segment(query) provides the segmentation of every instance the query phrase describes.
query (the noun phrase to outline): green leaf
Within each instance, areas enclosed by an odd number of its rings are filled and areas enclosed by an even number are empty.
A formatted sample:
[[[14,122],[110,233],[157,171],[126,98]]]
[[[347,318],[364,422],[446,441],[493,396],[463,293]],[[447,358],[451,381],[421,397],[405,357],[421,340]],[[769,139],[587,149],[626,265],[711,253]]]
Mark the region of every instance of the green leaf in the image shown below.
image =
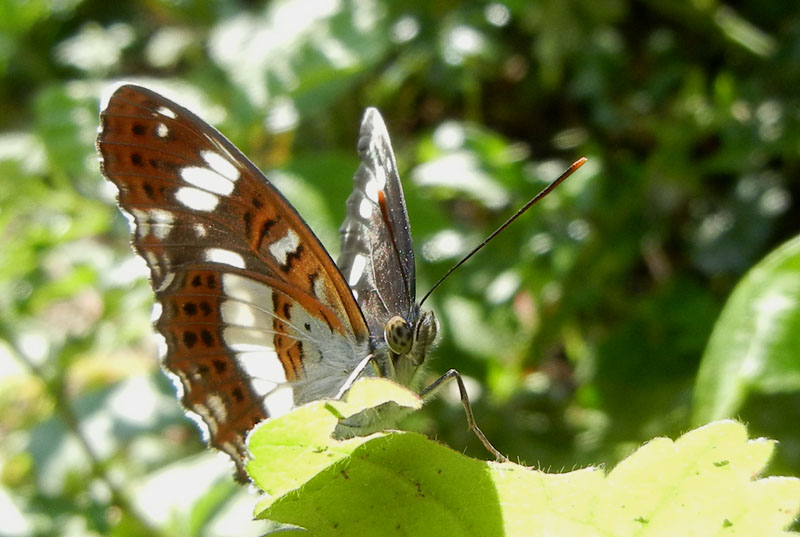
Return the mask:
[[[298,487],[324,469],[352,454],[353,450],[375,436],[358,437],[342,441],[334,440],[331,436],[343,416],[353,416],[365,410],[390,402],[409,409],[419,409],[422,403],[417,395],[386,379],[371,379],[355,383],[348,393],[348,401],[317,401],[303,406],[286,415],[265,422],[250,435],[248,444],[253,457],[247,469],[256,484],[273,497],[277,497]]]
[[[800,362],[797,358],[800,345],[800,235],[779,247],[747,273],[734,290],[716,324],[701,363],[694,394],[694,422],[698,424],[735,415],[749,394],[794,391],[800,389]]]
[[[251,436],[250,446],[254,459],[247,469],[268,495],[257,508],[257,517],[307,528],[312,535],[407,535],[446,536],[477,535],[619,536],[630,535],[788,535],[781,530],[790,524],[800,502],[800,479],[775,477],[754,480],[772,454],[775,442],[763,439],[748,440],[745,426],[733,421],[717,422],[688,433],[676,441],[660,438],[646,444],[606,475],[596,467],[560,474],[551,474],[513,464],[474,460],[412,432],[387,432],[341,441],[330,438],[340,416],[392,401],[406,409],[418,405],[414,395],[382,379],[369,379],[355,384],[348,402],[315,402],[265,424]]]
[[[353,87],[368,68],[381,60],[388,51],[387,26],[384,7],[378,2],[349,0],[309,9],[308,4],[297,0],[282,0],[270,3],[262,12],[243,12],[239,16],[227,18],[215,27],[210,42],[211,56],[221,69],[229,73],[233,82],[257,104],[262,105],[273,95],[290,95],[297,110],[311,117],[328,107],[345,91]],[[299,17],[297,24],[285,24],[293,15]],[[353,24],[353,20],[360,17],[361,24]]]

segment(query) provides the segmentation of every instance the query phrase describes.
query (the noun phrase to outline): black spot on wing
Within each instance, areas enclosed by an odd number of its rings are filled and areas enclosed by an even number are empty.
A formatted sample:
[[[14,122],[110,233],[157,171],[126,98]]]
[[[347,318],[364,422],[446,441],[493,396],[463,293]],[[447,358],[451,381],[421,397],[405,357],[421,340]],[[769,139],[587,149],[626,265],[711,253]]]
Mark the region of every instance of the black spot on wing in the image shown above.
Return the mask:
[[[184,344],[188,349],[192,349],[198,340],[198,336],[194,332],[190,331],[185,331],[182,336],[182,340]]]
[[[304,250],[304,246],[301,244],[297,246],[296,250],[286,255],[286,261],[280,268],[283,272],[288,274],[292,269],[293,264],[298,261],[299,261],[303,254]]]

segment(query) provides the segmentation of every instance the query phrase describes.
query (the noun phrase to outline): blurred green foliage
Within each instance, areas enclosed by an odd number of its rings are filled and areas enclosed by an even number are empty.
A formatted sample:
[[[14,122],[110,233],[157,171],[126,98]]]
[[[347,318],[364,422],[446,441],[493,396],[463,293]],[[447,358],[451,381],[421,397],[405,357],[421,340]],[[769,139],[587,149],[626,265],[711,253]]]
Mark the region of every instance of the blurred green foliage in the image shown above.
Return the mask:
[[[749,422],[751,436],[765,435],[780,440],[771,471],[800,475],[800,360],[796,324],[800,279],[796,248],[783,248],[784,263],[766,262],[755,285],[738,294],[760,303],[723,316],[707,351],[711,331],[736,282],[768,252],[797,234],[800,157],[800,9],[792,3],[622,1],[389,2],[333,0],[256,2],[128,2],[0,0],[0,520],[0,535],[257,535],[264,527],[248,521],[253,500],[232,486],[226,461],[206,452],[194,425],[183,417],[168,381],[159,373],[149,320],[152,298],[142,265],[132,256],[127,227],[98,168],[93,144],[100,96],[115,80],[135,81],[168,94],[210,121],[265,170],[334,253],[357,158],[354,144],[363,108],[377,105],[387,121],[401,168],[418,258],[418,287],[423,293],[446,269],[579,155],[590,163],[454,275],[431,299],[445,334],[431,363],[432,376],[453,367],[470,377],[477,422],[495,445],[510,456],[551,471],[616,462],[653,435],[676,436],[696,422],[734,414]],[[457,397],[441,397],[405,424],[475,456],[485,455],[469,432]]]

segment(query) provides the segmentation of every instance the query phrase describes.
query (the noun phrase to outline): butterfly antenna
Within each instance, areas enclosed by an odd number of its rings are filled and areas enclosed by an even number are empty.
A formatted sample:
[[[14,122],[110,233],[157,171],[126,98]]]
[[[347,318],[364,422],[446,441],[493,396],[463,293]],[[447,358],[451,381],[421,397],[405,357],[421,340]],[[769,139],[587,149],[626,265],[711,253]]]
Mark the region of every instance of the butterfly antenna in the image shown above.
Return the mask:
[[[441,277],[423,297],[419,304],[421,306],[436,289],[458,268],[466,262],[518,218],[540,200],[546,196],[584,164],[588,159],[583,157],[576,161],[556,179],[530,200],[513,215],[509,218],[484,240],[471,251],[455,264]]]

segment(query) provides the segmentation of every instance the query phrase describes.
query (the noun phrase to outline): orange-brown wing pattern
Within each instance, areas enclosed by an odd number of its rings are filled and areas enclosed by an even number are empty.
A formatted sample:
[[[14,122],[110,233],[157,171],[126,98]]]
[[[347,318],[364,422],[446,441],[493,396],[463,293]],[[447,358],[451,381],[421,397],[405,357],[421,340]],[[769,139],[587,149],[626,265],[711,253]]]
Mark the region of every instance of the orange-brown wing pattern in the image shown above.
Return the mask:
[[[243,478],[242,460],[246,455],[245,436],[255,423],[318,396],[333,396],[352,368],[368,353],[369,332],[363,316],[344,278],[318,239],[288,202],[240,151],[216,130],[184,108],[145,88],[125,84],[114,92],[102,113],[97,143],[103,174],[119,188],[118,204],[133,220],[133,246],[150,267],[152,285],[161,310],[155,325],[166,341],[165,368],[178,377],[184,406],[200,416],[208,428],[210,443],[232,456]],[[316,381],[310,389],[310,372]]]

